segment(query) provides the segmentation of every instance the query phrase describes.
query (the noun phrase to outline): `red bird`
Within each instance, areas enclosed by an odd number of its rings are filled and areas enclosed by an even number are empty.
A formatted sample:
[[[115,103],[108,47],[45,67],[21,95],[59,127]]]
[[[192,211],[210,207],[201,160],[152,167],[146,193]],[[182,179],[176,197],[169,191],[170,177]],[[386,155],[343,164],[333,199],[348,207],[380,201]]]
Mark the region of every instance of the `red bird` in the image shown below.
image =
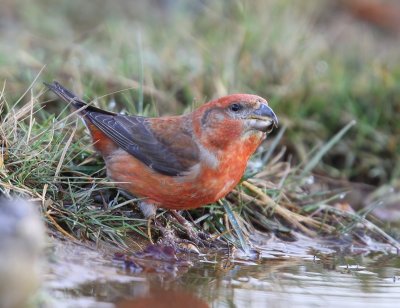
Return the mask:
[[[76,108],[81,110],[81,114],[92,136],[95,149],[104,157],[108,177],[117,183],[120,188],[135,196],[144,198],[141,208],[158,207],[175,210],[196,208],[216,201],[225,196],[238,184],[246,168],[248,160],[273,127],[278,125],[278,119],[265,99],[255,95],[245,94],[234,94],[208,102],[189,114],[178,116],[171,116],[152,118],[137,116],[129,116],[113,113],[88,105],[74,94],[58,83],[46,84],[53,92]]]

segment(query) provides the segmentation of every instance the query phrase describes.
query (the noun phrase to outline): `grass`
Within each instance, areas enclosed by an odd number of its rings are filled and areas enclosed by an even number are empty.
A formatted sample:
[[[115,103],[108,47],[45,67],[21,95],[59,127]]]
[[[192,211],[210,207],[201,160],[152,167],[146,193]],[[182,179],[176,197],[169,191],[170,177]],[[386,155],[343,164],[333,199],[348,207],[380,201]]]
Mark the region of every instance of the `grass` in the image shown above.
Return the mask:
[[[351,228],[355,237],[361,227],[382,240],[380,231],[362,216],[340,210],[331,205],[339,203],[341,191],[312,184],[314,174],[346,180],[362,181],[380,187],[397,187],[400,172],[398,135],[400,131],[400,123],[394,115],[400,111],[400,67],[397,60],[398,50],[391,36],[353,19],[344,32],[339,22],[347,22],[345,10],[326,1],[310,1],[300,4],[284,1],[265,1],[189,4],[178,1],[163,6],[140,4],[133,6],[121,1],[110,5],[105,1],[100,5],[70,1],[53,2],[44,0],[32,1],[5,1],[0,14],[3,30],[0,34],[0,78],[4,83],[0,96],[2,153],[0,157],[0,191],[5,194],[21,194],[41,203],[44,216],[55,229],[73,239],[105,240],[124,246],[126,234],[147,237],[147,225],[134,206],[122,197],[105,178],[104,164],[92,150],[87,132],[65,105],[50,100],[41,82],[58,79],[87,98],[95,98],[100,106],[117,111],[150,115],[185,112],[211,98],[234,92],[248,92],[267,97],[281,120],[281,129],[273,135],[254,158],[242,183],[227,198],[237,221],[236,226],[220,205],[214,204],[184,214],[193,219],[203,230],[222,235],[225,239],[239,245],[237,234],[242,231],[245,238],[256,228],[292,240],[298,231],[313,236],[345,234]],[[354,120],[358,123],[345,134],[343,128]],[[393,238],[385,237],[384,241],[394,242]]]
[[[0,191],[8,195],[21,195],[40,203],[44,216],[52,227],[69,239],[76,240],[107,241],[126,248],[126,237],[147,238],[147,223],[132,204],[133,200],[125,200],[105,177],[103,163],[90,147],[90,140],[86,130],[77,123],[77,119],[65,112],[63,116],[47,115],[47,120],[41,123],[36,122],[37,114],[43,111],[42,101],[43,91],[34,96],[33,91],[27,91],[32,94],[29,103],[20,108],[12,108],[2,99],[0,107],[9,110],[1,124],[1,135],[3,140]],[[352,230],[360,230],[360,225],[377,239],[395,245],[396,241],[376,226],[361,216],[343,211],[328,204],[329,199],[337,199],[339,196],[328,197],[320,193],[310,194],[306,192],[307,186],[306,181],[316,164],[315,160],[319,158],[337,143],[353,123],[349,124],[316,153],[309,164],[300,168],[292,168],[289,163],[282,161],[282,153],[272,157],[269,162],[260,169],[243,179],[242,183],[228,196],[223,208],[218,204],[209,205],[204,208],[184,213],[187,217],[195,221],[198,226],[205,231],[221,236],[231,243],[248,249],[247,240],[256,229],[273,233],[282,238],[295,239],[295,232],[301,232],[311,237],[333,235],[337,237]],[[254,162],[262,160],[269,154],[260,152]],[[179,225],[172,224],[179,233]],[[158,219],[163,220],[163,212]],[[275,139],[273,144],[278,145]]]
[[[134,113],[144,109],[152,113],[180,113],[211,98],[234,92],[252,92],[268,98],[283,122],[289,127],[283,143],[289,147],[297,162],[304,162],[311,147],[322,143],[353,119],[359,124],[318,166],[318,170],[332,176],[352,179],[378,185],[393,181],[400,175],[400,169],[397,157],[400,150],[396,138],[400,131],[400,125],[393,115],[399,111],[399,84],[400,70],[397,60],[398,48],[394,46],[395,39],[355,20],[346,25],[347,32],[340,27],[341,21],[346,22],[346,13],[324,1],[310,1],[306,4],[293,5],[288,1],[270,1],[236,2],[229,4],[189,5],[179,2],[164,9],[155,6],[150,9],[144,5],[130,6],[121,1],[110,7],[106,4],[95,7],[75,1],[63,1],[56,4],[42,0],[31,2],[19,0],[11,8],[13,18],[6,24],[10,27],[0,38],[5,42],[0,49],[1,79],[7,80],[7,96],[11,101],[19,97],[42,67],[46,66],[41,78],[45,80],[60,79],[74,87],[77,92],[91,98],[122,90],[99,101],[103,104],[113,99],[119,108]]]

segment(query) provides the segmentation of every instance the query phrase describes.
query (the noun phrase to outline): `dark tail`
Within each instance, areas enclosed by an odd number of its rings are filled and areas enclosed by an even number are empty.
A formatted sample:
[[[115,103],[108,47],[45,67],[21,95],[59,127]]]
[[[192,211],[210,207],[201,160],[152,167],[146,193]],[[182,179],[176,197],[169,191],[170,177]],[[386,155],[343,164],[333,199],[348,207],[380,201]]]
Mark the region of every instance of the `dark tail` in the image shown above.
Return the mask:
[[[67,89],[62,86],[61,84],[56,81],[54,81],[54,82],[50,84],[48,83],[44,83],[50,90],[56,94],[61,98],[68,103],[71,103],[74,107],[78,109],[86,105],[88,105],[73,93]]]
[[[45,82],[44,83],[48,88],[58,96],[64,100],[65,102],[70,103],[77,109],[79,109],[85,106],[87,106],[84,110],[97,112],[107,114],[113,114],[113,113],[97,108],[93,106],[89,105],[78,97],[72,92],[64,87],[59,83],[55,80],[54,82],[50,84]]]

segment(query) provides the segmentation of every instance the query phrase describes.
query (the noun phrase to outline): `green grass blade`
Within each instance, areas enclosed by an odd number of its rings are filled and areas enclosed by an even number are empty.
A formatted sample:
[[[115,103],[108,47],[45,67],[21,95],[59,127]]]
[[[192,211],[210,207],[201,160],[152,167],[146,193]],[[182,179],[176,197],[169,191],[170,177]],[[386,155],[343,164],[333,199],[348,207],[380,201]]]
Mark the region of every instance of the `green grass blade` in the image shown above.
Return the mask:
[[[321,148],[310,160],[306,165],[303,170],[301,174],[301,176],[305,176],[315,168],[321,160],[324,155],[348,132],[350,128],[354,126],[357,122],[354,120],[352,120],[335,135],[323,146]]]
[[[222,199],[221,202],[229,219],[229,220],[233,227],[236,233],[240,243],[242,249],[245,253],[246,255],[250,255],[250,248],[247,242],[244,237],[243,233],[237,220],[233,212],[229,203],[224,199]]]

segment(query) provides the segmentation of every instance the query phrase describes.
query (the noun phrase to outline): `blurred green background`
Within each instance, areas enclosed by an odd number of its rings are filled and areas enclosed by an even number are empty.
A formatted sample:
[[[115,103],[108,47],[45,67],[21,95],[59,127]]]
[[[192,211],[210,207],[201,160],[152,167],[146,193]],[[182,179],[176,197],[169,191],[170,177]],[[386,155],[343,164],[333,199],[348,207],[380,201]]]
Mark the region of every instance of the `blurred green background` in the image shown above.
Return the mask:
[[[32,91],[43,90],[42,81],[58,80],[87,99],[99,97],[100,102],[117,111],[138,112],[148,114],[177,114],[218,96],[240,92],[254,93],[267,98],[281,120],[281,127],[288,127],[280,144],[287,148],[286,157],[296,163],[307,161],[311,150],[319,147],[354,118],[358,123],[323,160],[316,171],[321,174],[378,185],[395,181],[400,176],[400,5],[397,1],[383,0],[363,0],[336,1],[324,0],[188,1],[170,0],[136,1],[121,0],[115,1],[98,0],[88,1],[66,0],[61,1],[41,0],[2,0],[0,12],[0,87],[4,87],[3,95],[11,105],[24,93],[41,69],[45,66]],[[48,102],[47,106],[63,106],[57,102]],[[43,102],[55,97],[45,93]]]

